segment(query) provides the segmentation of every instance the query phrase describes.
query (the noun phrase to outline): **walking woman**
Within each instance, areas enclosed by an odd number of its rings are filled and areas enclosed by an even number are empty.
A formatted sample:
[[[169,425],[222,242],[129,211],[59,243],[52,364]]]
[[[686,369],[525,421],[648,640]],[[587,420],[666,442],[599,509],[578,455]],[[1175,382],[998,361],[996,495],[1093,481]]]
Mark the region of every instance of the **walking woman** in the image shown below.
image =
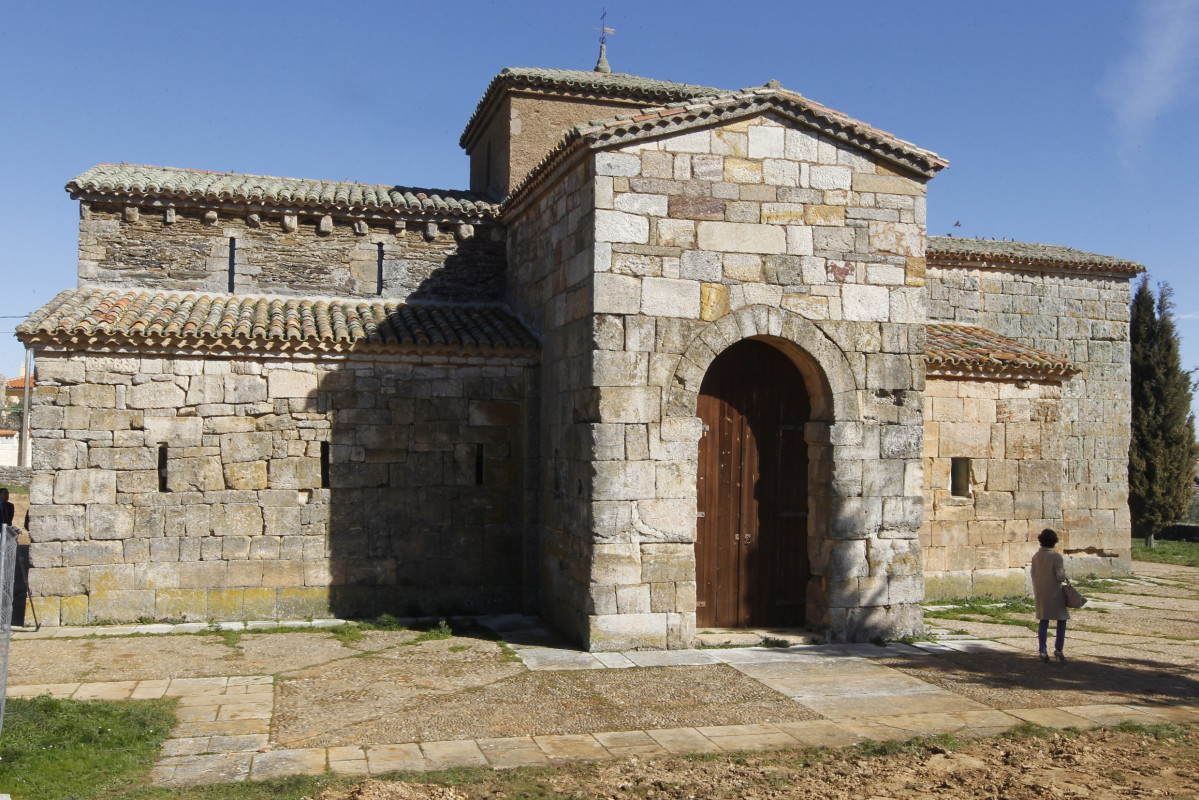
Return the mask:
[[[1054,658],[1063,663],[1067,662],[1063,652],[1067,622],[1069,615],[1061,585],[1066,581],[1063,556],[1054,550],[1059,538],[1054,530],[1046,528],[1039,534],[1038,539],[1041,547],[1034,555],[1031,561],[1031,578],[1034,596],[1036,617],[1039,621],[1038,636],[1039,653],[1041,661],[1048,663],[1050,659],[1047,650],[1047,637],[1049,621],[1057,620]]]

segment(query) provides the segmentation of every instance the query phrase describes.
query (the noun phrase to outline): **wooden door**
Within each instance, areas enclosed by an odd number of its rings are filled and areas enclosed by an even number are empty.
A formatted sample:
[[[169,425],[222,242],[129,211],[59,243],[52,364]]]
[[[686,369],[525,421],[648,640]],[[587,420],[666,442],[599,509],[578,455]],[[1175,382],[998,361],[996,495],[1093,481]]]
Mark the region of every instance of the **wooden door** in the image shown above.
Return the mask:
[[[786,356],[766,343],[750,340],[733,345],[713,361],[702,383],[697,411],[705,427],[699,448],[697,544],[697,623],[698,627],[797,626],[804,624],[804,604],[809,572],[807,549],[807,452],[803,430],[811,409],[802,376]]]

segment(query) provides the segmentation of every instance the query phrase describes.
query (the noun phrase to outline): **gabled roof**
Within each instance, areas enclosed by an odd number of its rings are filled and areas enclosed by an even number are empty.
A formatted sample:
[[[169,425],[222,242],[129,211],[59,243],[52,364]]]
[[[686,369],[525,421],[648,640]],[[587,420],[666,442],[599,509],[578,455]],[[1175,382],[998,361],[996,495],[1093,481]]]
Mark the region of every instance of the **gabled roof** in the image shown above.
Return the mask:
[[[6,389],[24,389],[26,382],[26,376],[20,376],[6,380]],[[36,386],[36,376],[30,381],[30,387],[32,388]]]
[[[1062,268],[1121,273],[1133,275],[1144,271],[1145,267],[1137,262],[1078,250],[1069,247],[1014,241],[928,236],[926,251],[928,261],[947,266],[976,265],[1013,265],[1043,268]]]
[[[274,207],[278,209],[375,213],[384,216],[423,218],[427,216],[461,218],[465,221],[492,219],[497,215],[498,206],[469,191],[448,191],[405,187],[214,172],[177,168],[122,164],[101,164],[72,179],[65,188],[75,198],[125,198]]]
[[[1066,378],[1079,371],[1069,359],[1021,343],[980,327],[945,323],[934,323],[926,326],[926,369],[929,374],[1019,378]]]
[[[862,149],[924,177],[931,178],[949,163],[936,154],[780,87],[773,80],[767,86],[672,103],[656,108],[634,110],[608,119],[592,121],[578,125],[567,132],[559,143],[513,190],[503,204],[504,209],[512,206],[528,191],[559,165],[583,150],[597,150],[623,145],[644,139],[722,123],[770,112],[794,121],[834,140]]]
[[[457,352],[506,350],[526,354],[537,347],[536,341],[521,323],[499,306],[407,304],[379,299],[318,298],[184,293],[87,287],[63,291],[16,328],[22,341],[105,340],[171,342],[184,346],[218,349],[266,344],[361,350],[447,350]]]
[[[601,98],[640,103],[649,106],[695,97],[719,95],[723,90],[702,86],[650,79],[622,73],[603,73],[592,71],[521,68],[505,68],[492,79],[461,135],[459,145],[464,148],[468,147],[477,126],[481,124],[489,108],[506,90],[519,89],[588,98]]]

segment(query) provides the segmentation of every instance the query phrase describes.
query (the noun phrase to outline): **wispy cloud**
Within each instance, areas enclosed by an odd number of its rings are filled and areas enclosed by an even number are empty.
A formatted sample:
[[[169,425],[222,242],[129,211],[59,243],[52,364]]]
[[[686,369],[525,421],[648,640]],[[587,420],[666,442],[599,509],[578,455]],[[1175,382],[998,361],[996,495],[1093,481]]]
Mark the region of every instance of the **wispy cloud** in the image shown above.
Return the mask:
[[[1192,88],[1196,80],[1195,73],[1199,64],[1199,0],[1141,0],[1137,12],[1137,24],[1130,51],[1110,69],[1100,89],[1115,113],[1116,128],[1127,157],[1129,149],[1137,146],[1151,124],[1180,100],[1184,92]]]

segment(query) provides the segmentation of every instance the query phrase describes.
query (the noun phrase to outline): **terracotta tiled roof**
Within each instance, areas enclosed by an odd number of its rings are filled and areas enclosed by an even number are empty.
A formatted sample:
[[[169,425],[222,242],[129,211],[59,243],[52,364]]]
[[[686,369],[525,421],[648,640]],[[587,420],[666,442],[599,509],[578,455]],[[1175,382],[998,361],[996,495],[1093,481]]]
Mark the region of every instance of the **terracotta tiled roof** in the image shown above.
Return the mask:
[[[26,376],[20,376],[14,378],[8,379],[6,383],[6,388],[11,389],[21,389],[25,388]],[[36,386],[36,375],[30,383],[31,388]]]
[[[950,265],[995,263],[1054,268],[1067,268],[1133,274],[1144,272],[1144,266],[1136,262],[1078,250],[1062,246],[1012,241],[929,236],[927,240],[926,253],[930,263]]]
[[[409,349],[496,350],[532,350],[538,345],[521,323],[499,307],[402,304],[386,300],[326,299],[159,292],[102,288],[82,288],[62,292],[16,328],[20,339],[47,337],[56,341],[66,338],[178,341],[212,345],[257,342],[352,346],[355,350],[376,347]]]
[[[266,205],[296,209],[372,212],[398,216],[434,215],[470,219],[495,218],[499,207],[468,191],[448,191],[405,187],[214,172],[154,166],[101,164],[72,179],[65,187],[75,198],[92,196],[141,199],[185,200],[243,205]]]
[[[640,103],[647,106],[698,97],[719,95],[723,91],[716,88],[657,80],[621,73],[602,73],[591,71],[526,68],[504,68],[489,84],[460,137],[460,147],[468,147],[476,126],[480,124],[488,108],[502,92],[504,88],[521,88],[589,97],[601,97]]]
[[[503,205],[505,209],[517,203],[527,191],[537,184],[559,164],[581,150],[597,150],[630,143],[653,136],[658,136],[757,115],[768,111],[800,123],[830,138],[866,150],[916,173],[930,178],[949,163],[936,154],[780,87],[774,81],[768,86],[672,103],[657,108],[637,109],[608,119],[592,121],[575,126],[513,190]]]
[[[1066,358],[1021,343],[980,327],[952,324],[936,323],[927,325],[926,350],[926,369],[933,374],[978,374],[1017,377],[1023,376],[1068,377],[1079,370]]]

